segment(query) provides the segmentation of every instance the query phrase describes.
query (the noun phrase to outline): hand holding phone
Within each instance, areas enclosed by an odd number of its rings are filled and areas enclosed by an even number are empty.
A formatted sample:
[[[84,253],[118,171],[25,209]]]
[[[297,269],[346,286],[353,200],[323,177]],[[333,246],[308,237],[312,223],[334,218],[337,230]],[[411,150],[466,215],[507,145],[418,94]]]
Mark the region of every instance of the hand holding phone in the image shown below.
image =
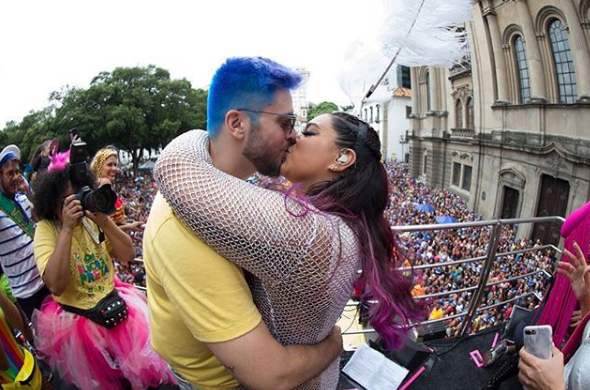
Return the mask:
[[[552,338],[552,328],[548,325],[541,325],[537,326],[526,326],[524,329],[524,346],[527,352],[541,359],[550,359],[552,356],[553,345]]]

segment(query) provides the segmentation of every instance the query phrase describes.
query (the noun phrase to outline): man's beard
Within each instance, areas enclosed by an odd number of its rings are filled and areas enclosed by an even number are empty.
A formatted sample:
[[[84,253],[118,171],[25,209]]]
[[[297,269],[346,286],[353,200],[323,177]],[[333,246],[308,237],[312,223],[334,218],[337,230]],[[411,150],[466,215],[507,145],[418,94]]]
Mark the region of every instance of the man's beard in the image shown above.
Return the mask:
[[[269,147],[266,141],[262,136],[257,124],[253,124],[247,143],[243,151],[243,155],[250,160],[260,174],[273,177],[276,177],[280,175],[280,168],[282,163],[278,153],[272,151]]]

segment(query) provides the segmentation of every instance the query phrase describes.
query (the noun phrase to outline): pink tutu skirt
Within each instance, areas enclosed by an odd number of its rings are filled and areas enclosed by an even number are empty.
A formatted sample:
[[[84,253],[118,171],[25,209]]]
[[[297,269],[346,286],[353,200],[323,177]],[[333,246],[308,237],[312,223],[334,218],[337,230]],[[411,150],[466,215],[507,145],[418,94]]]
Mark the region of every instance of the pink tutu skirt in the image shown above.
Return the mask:
[[[151,347],[149,340],[149,325],[146,298],[131,285],[119,281],[115,278],[116,289],[127,304],[129,316],[124,322],[112,329],[107,329],[82,316],[67,312],[49,295],[45,300],[40,311],[36,310],[32,316],[35,329],[35,341],[40,357],[59,373],[63,379],[82,389],[97,389],[114,390],[123,388],[124,379],[128,381],[134,389],[145,389],[149,387],[157,387],[163,383],[176,383],[168,365]]]

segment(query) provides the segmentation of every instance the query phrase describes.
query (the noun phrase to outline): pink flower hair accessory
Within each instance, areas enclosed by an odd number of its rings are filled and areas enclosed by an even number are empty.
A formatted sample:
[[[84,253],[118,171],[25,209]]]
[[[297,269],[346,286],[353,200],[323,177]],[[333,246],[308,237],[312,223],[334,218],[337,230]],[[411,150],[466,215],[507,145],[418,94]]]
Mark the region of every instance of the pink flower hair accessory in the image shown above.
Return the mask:
[[[58,153],[51,157],[51,161],[47,171],[50,173],[63,170],[69,162],[70,158],[70,152],[69,150],[65,152]]]

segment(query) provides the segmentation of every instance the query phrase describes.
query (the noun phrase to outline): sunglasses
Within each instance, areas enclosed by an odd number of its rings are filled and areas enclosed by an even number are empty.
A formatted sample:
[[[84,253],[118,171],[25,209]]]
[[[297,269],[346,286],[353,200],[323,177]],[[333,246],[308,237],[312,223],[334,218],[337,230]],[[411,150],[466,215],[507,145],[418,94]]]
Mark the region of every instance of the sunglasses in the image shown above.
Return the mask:
[[[254,113],[274,115],[280,118],[280,122],[279,123],[287,137],[291,135],[295,128],[297,121],[297,116],[293,114],[282,114],[264,111],[251,110],[247,109],[236,109],[239,111]]]

